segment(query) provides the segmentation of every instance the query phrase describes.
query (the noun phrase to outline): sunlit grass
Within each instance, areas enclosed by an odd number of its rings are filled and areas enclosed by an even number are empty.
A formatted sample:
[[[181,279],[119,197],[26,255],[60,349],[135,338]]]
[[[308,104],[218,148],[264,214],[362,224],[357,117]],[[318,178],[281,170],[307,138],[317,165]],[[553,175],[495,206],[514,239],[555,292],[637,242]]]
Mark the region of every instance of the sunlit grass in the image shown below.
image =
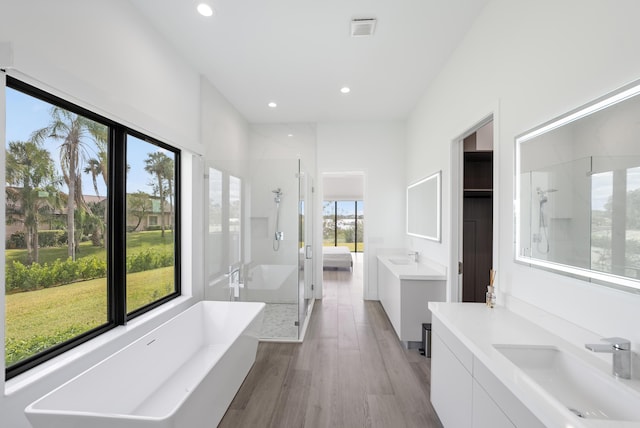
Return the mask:
[[[64,331],[72,327],[82,326],[85,330],[89,330],[107,322],[107,305],[106,278],[74,283],[56,287],[21,293],[12,294],[5,297],[6,311],[6,336],[20,340],[57,331]],[[140,307],[170,293],[173,289],[173,266],[127,275],[128,299],[128,307]],[[167,284],[172,287],[167,293]]]
[[[7,295],[5,299],[6,309],[6,337],[21,340],[25,340],[32,336],[44,335],[58,331],[65,331],[72,327],[80,327],[85,331],[89,330],[107,322],[107,310],[106,305],[107,299],[106,278],[74,283],[62,286],[27,292]]]
[[[131,312],[145,305],[162,298],[170,294],[175,290],[174,279],[174,266],[161,268],[137,273],[132,273],[127,275],[127,311]]]

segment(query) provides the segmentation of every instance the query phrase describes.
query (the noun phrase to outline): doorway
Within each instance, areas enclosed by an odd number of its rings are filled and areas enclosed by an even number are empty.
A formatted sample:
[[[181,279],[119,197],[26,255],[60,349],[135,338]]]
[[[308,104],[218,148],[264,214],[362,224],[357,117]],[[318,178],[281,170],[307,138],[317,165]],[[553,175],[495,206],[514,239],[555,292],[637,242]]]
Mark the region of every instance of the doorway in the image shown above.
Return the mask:
[[[322,205],[322,264],[323,280],[334,280],[337,270],[337,275],[359,283],[353,289],[360,289],[361,298],[364,298],[363,292],[362,273],[366,250],[365,239],[365,228],[364,172],[326,172],[322,174],[322,193],[320,201]]]
[[[461,142],[462,190],[461,260],[459,272],[462,276],[461,281],[461,302],[485,302],[487,287],[490,281],[490,272],[493,266],[493,185],[494,181],[493,172],[493,120],[489,120],[470,134],[463,138]]]

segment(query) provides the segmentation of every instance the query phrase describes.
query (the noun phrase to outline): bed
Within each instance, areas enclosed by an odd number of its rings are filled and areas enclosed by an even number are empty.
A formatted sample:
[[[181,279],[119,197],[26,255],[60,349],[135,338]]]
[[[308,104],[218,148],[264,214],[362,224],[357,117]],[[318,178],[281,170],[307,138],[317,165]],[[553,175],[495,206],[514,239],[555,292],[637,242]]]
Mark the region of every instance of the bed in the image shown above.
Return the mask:
[[[349,248],[344,246],[339,246],[333,247],[327,246],[323,246],[323,269],[330,268],[341,268],[350,269],[353,265],[353,261],[351,253]]]

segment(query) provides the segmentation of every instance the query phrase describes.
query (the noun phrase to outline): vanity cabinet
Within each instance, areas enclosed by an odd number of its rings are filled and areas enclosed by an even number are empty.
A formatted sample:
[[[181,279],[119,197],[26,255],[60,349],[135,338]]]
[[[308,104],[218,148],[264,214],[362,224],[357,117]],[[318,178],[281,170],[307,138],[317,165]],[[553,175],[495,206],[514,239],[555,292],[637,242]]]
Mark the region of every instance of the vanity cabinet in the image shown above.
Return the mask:
[[[473,418],[471,427],[476,428],[516,428],[516,427],[479,383],[474,378],[473,382],[472,393],[473,397],[472,412]]]
[[[401,264],[394,264],[393,260],[405,262],[402,257],[384,256],[378,256],[378,269],[379,299],[398,337],[405,347],[411,342],[422,342],[422,323],[430,323],[432,319],[428,306],[429,301],[446,301],[446,276],[444,269],[440,270],[426,265],[409,262]]]
[[[432,322],[431,400],[431,402],[445,428],[543,428],[544,426],[473,354],[434,314]]]
[[[431,390],[431,401],[444,427],[472,427],[472,389],[473,381],[471,373],[446,344],[441,337],[442,329],[434,329],[432,333]]]

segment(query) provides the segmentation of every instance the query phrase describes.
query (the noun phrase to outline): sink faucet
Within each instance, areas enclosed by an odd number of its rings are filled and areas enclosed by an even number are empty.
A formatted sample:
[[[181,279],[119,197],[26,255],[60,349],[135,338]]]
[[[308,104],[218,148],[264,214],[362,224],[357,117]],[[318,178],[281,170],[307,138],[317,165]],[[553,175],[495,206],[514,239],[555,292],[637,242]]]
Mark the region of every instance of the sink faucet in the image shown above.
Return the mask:
[[[585,347],[594,352],[598,352],[613,353],[613,361],[612,372],[615,377],[626,379],[631,379],[631,348],[629,340],[617,337],[601,339],[608,343],[594,344],[586,344]]]
[[[419,254],[421,254],[417,251],[413,251],[408,254],[409,256],[413,256],[413,261],[416,263],[420,262],[419,261]]]

